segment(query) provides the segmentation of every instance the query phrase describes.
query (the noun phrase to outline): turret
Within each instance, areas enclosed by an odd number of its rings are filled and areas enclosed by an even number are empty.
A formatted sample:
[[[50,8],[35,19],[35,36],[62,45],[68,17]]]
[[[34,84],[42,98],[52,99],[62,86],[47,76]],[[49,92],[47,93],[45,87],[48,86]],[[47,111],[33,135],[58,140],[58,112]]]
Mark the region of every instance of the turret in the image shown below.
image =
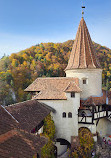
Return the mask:
[[[85,99],[91,96],[101,96],[102,94],[102,70],[100,64],[96,55],[96,52],[93,45],[88,29],[85,22],[84,18],[82,16],[82,18],[79,25],[76,37],[70,56],[68,63],[68,64],[65,70],[66,74],[66,77],[74,77],[79,78],[79,84],[82,91],[81,96],[82,99]]]

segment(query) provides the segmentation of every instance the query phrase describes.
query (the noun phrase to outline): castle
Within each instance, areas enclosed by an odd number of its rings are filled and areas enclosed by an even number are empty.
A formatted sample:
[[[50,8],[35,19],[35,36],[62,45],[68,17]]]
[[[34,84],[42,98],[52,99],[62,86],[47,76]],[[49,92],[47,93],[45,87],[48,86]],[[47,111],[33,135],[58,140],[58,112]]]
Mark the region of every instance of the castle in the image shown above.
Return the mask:
[[[56,145],[59,149],[59,155],[67,148],[67,142],[71,143],[72,136],[78,136],[78,130],[83,127],[88,128],[92,133],[96,142],[97,140],[97,132],[101,136],[107,135],[111,135],[111,93],[102,90],[102,69],[97,58],[95,50],[93,46],[89,32],[84,19],[82,16],[78,29],[77,33],[67,66],[65,70],[66,76],[67,77],[38,78],[30,85],[24,90],[32,94],[32,99],[38,100],[39,102],[44,103],[56,111],[51,113],[55,124],[56,130]]]

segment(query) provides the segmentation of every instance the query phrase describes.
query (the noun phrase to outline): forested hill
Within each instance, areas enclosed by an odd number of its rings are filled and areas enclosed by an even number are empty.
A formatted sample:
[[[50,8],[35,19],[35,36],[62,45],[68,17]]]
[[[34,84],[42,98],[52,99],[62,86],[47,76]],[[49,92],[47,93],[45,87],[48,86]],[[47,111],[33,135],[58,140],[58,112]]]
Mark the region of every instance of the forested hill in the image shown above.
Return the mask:
[[[69,40],[69,41],[62,43],[42,43],[35,46],[33,46],[28,49],[21,51],[20,52],[11,54],[9,57],[4,56],[0,61],[0,98],[1,104],[6,105],[14,103],[15,101],[18,102],[23,101],[27,99],[30,99],[30,95],[27,95],[24,91],[24,89],[38,77],[48,77],[61,76],[65,76],[64,70],[68,62],[68,60],[72,46],[74,41],[73,40]],[[94,43],[94,45],[97,51],[97,56],[98,56],[103,69],[103,87],[105,87],[105,85],[107,89],[109,89],[111,84],[111,50],[98,44]]]

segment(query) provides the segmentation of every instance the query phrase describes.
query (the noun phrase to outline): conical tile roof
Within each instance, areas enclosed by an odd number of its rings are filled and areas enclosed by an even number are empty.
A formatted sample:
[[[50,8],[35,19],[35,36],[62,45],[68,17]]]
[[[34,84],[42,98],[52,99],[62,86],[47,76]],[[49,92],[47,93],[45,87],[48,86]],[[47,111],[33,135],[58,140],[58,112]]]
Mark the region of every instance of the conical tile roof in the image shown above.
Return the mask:
[[[101,68],[97,58],[95,50],[93,46],[89,32],[83,17],[82,18],[80,22],[76,36],[76,38],[72,49],[68,63],[68,64],[65,70],[70,70],[80,68],[80,69],[84,69],[89,68],[87,69]]]

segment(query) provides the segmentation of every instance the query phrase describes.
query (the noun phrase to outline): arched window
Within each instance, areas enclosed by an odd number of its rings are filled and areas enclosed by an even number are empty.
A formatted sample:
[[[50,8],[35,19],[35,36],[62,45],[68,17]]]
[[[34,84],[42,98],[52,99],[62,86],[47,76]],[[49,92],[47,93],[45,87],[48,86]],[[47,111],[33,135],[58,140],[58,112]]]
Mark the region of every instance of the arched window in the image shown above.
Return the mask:
[[[66,113],[64,111],[62,115],[64,119],[65,117],[66,119]]]
[[[70,111],[68,114],[68,118],[72,118],[72,113]]]

